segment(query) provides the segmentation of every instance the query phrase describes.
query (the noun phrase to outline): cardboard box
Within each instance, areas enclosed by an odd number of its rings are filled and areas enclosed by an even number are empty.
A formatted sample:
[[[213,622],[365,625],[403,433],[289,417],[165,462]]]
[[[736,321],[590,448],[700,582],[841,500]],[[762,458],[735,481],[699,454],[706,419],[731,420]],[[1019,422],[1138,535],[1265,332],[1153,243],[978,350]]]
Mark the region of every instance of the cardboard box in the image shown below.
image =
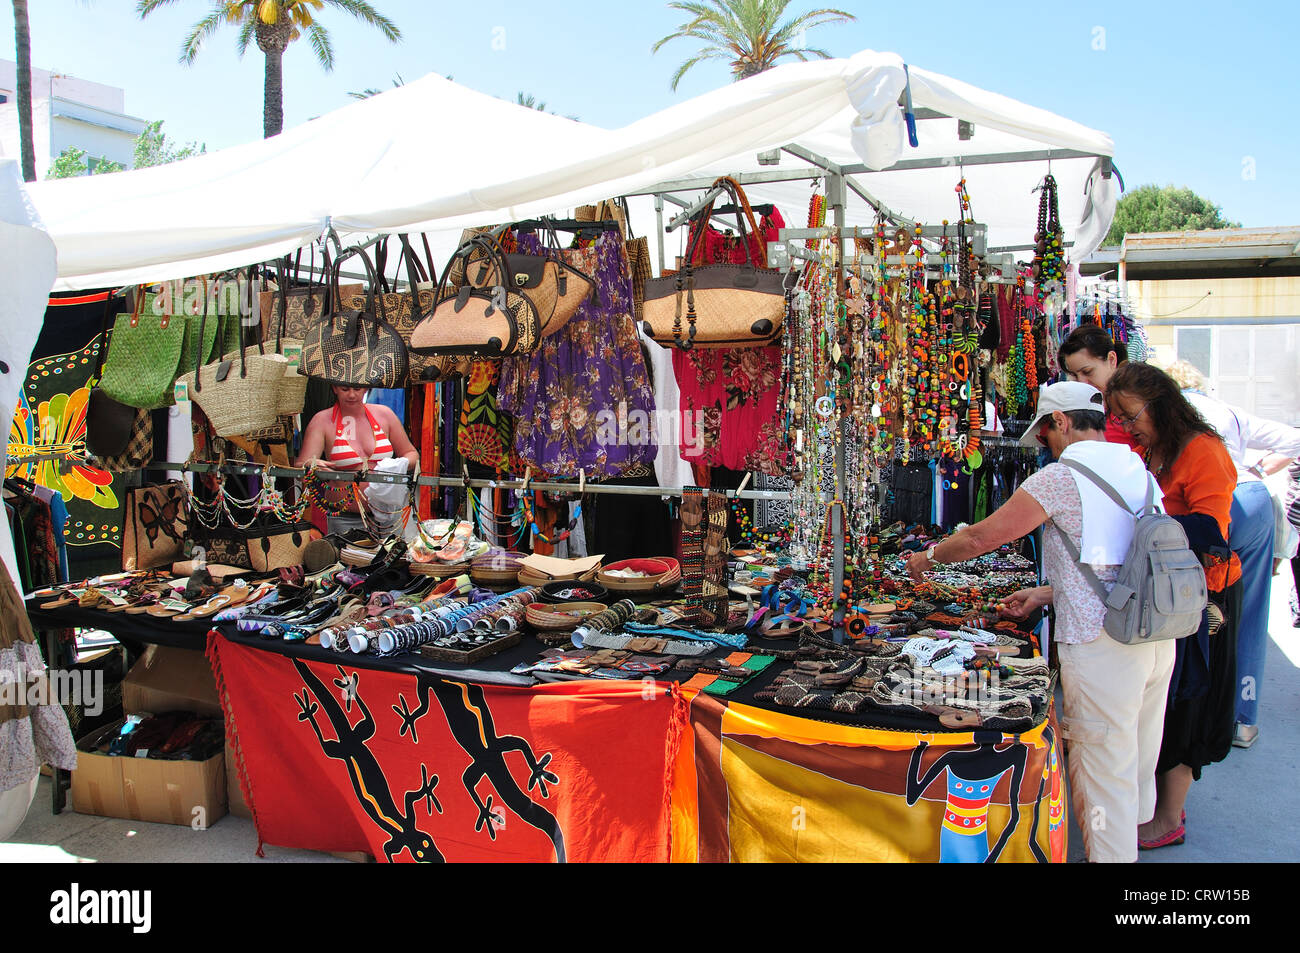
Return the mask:
[[[78,744],[78,766],[72,775],[72,800],[74,809],[80,813],[189,826],[204,830],[226,814],[226,792],[224,755],[218,754],[204,761],[175,761],[103,755],[79,749],[94,748],[120,731],[121,721],[90,734]]]
[[[154,645],[150,645],[127,675],[123,685],[123,708],[125,714],[141,712],[159,713],[186,709],[208,717],[222,717],[222,711],[215,681],[209,662],[202,651]]]
[[[172,761],[142,758],[112,757],[92,751],[121,729],[122,720],[91,733],[78,743],[78,767],[72,774],[72,803],[79,813],[189,826],[199,829],[209,827],[227,813],[227,788],[224,753],[202,761]],[[151,646],[127,675],[123,688],[124,713],[188,710],[207,716],[222,716],[214,679],[206,658],[201,651]]]

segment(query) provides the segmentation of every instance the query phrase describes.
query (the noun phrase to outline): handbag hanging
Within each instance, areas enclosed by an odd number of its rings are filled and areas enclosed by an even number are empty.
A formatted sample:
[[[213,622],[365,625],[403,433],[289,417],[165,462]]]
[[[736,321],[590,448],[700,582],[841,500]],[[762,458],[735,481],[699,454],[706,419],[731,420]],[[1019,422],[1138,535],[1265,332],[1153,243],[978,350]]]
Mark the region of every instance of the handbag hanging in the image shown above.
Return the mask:
[[[315,280],[315,249],[313,245],[306,281],[300,278],[302,249],[298,251],[293,261],[292,280],[289,280],[289,256],[277,261],[277,290],[261,292],[259,302],[263,341],[267,342],[278,334],[290,346],[302,343],[311,327],[332,311],[334,306],[329,279],[331,268],[331,260],[327,250],[323,255],[323,264],[319,282]],[[339,285],[338,293],[344,296],[363,293],[366,287],[358,282]]]
[[[688,248],[685,267],[675,275],[649,279],[645,284],[644,329],[661,346],[681,349],[755,347],[770,344],[779,340],[788,303],[784,276],[774,268],[758,267],[749,235],[760,236],[756,243],[762,248],[761,233],[743,189],[733,180],[724,176],[713,183],[731,198],[736,209],[739,238],[746,257],[743,264],[697,264],[697,254],[708,227],[695,229]],[[712,202],[702,212],[701,221],[707,222],[712,209]]]
[[[511,285],[497,279],[514,274],[499,243],[492,237],[480,235],[472,238],[454,253],[440,280],[434,310],[420,320],[411,337],[411,349],[420,354],[463,354],[489,358],[528,353],[536,349],[541,339],[541,321],[533,301]],[[461,274],[465,282],[450,296],[446,290]]]
[[[183,386],[188,397],[200,406],[218,437],[234,436],[273,426],[277,423],[279,393],[285,374],[285,364],[261,353],[249,355],[246,346],[240,341],[238,367],[230,354],[205,366],[196,366],[193,373],[183,375],[178,382],[178,389]],[[208,309],[205,302],[203,324],[208,320]]]
[[[363,309],[337,308],[310,328],[303,342],[302,365],[305,373],[337,384],[368,387],[393,388],[405,387],[408,377],[407,345],[384,316],[382,298],[376,302],[375,292],[378,281],[370,259],[361,247],[354,247],[344,251],[334,262],[330,280],[332,289],[331,300],[342,301],[338,293],[338,278],[343,261],[352,256],[360,257],[370,278]]]
[[[422,235],[427,265],[422,263],[412,248],[407,235],[399,233],[398,238],[402,248],[401,257],[407,267],[408,295],[389,291],[385,274],[387,243],[379,244],[376,255],[376,272],[383,288],[382,301],[386,318],[407,345],[408,377],[406,386],[435,383],[469,375],[473,362],[472,358],[462,355],[432,355],[416,353],[410,349],[411,338],[418,321],[433,310],[436,291],[435,274],[427,239]],[[343,308],[364,308],[364,295],[343,296]]]
[[[177,480],[164,483],[142,486],[126,491],[125,500],[121,568],[142,570],[170,564],[180,559],[187,526],[186,487]]]
[[[106,301],[95,367],[90,380],[86,419],[86,446],[90,453],[100,459],[116,458],[125,452],[135,432],[137,422],[140,415],[149,420],[149,413],[118,402],[97,385],[103,374],[104,361],[110,342],[109,316],[114,302],[111,294]],[[150,453],[152,441],[152,432],[150,427]]]
[[[147,293],[142,285],[134,290],[135,299],[131,314],[120,314],[116,317],[99,387],[109,397],[121,404],[141,409],[150,410],[171,406],[175,401],[173,384],[179,371],[185,333],[185,322],[165,313],[158,315],[154,307],[144,308]]]

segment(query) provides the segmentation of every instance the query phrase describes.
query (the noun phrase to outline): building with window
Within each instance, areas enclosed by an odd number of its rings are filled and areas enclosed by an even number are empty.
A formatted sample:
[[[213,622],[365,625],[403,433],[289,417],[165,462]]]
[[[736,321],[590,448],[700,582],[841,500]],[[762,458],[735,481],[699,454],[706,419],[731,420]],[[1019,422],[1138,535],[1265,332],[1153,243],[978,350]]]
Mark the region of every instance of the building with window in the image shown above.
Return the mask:
[[[126,114],[124,90],[33,67],[32,73],[33,129],[37,179],[45,178],[52,161],[70,147],[85,151],[88,167],[92,169],[101,157],[131,169],[133,164],[135,140],[147,126],[145,120]],[[0,155],[17,159],[21,155],[16,100],[16,63],[0,59]]]
[[[1079,267],[1084,276],[1103,276],[1118,283],[1137,319],[1143,324],[1155,353],[1151,360],[1163,367],[1183,358],[1199,368],[1209,379],[1214,396],[1259,416],[1300,427],[1300,227],[1231,229],[1128,235],[1120,248],[1102,248]]]

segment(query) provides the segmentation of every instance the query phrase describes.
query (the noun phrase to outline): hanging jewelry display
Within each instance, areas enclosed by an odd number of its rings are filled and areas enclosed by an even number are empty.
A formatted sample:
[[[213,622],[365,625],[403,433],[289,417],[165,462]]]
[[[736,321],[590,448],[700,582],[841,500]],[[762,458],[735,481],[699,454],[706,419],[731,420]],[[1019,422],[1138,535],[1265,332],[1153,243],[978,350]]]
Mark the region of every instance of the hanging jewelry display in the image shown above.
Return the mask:
[[[1041,302],[1053,289],[1064,286],[1064,260],[1063,231],[1059,218],[1057,183],[1049,171],[1037,189],[1040,193],[1037,229],[1035,237],[1035,254],[1032,265],[1032,275],[1036,299]]]

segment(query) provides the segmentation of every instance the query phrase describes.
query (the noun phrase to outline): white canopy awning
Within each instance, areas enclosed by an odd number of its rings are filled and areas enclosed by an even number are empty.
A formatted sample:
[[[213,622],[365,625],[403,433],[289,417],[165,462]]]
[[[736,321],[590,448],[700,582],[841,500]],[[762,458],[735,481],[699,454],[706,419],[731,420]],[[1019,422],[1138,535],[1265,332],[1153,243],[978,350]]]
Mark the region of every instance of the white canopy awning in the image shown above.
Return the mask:
[[[1053,114],[902,63],[895,54],[866,51],[847,59],[789,64],[692,99],[612,131],[507,103],[433,75],[332,112],[273,138],[145,170],[31,184],[30,196],[59,250],[59,291],[189,277],[272,258],[308,244],[331,225],[341,233],[423,231],[458,235],[462,228],[557,212],[606,197],[649,191],[661,183],[772,169],[758,164],[757,153],[790,145],[850,169],[853,181],[905,218],[932,223],[958,217],[954,185],[964,171],[977,220],[988,224],[990,245],[1032,244],[1037,200],[1030,192],[1048,169],[1047,152],[1056,151],[1050,167],[1060,186],[1061,220],[1079,258],[1098,246],[1112,219],[1118,191],[1101,167],[1114,150],[1110,137]],[[754,201],[773,201],[789,211],[803,210],[809,193],[807,183],[760,184],[747,188]],[[899,102],[910,75],[912,106],[924,117],[919,122],[919,147],[910,148]],[[869,223],[875,213],[850,197],[849,223]],[[1002,161],[962,166],[959,158],[996,155]],[[973,138],[960,140],[957,119],[974,124]],[[780,169],[809,163],[784,153]]]

